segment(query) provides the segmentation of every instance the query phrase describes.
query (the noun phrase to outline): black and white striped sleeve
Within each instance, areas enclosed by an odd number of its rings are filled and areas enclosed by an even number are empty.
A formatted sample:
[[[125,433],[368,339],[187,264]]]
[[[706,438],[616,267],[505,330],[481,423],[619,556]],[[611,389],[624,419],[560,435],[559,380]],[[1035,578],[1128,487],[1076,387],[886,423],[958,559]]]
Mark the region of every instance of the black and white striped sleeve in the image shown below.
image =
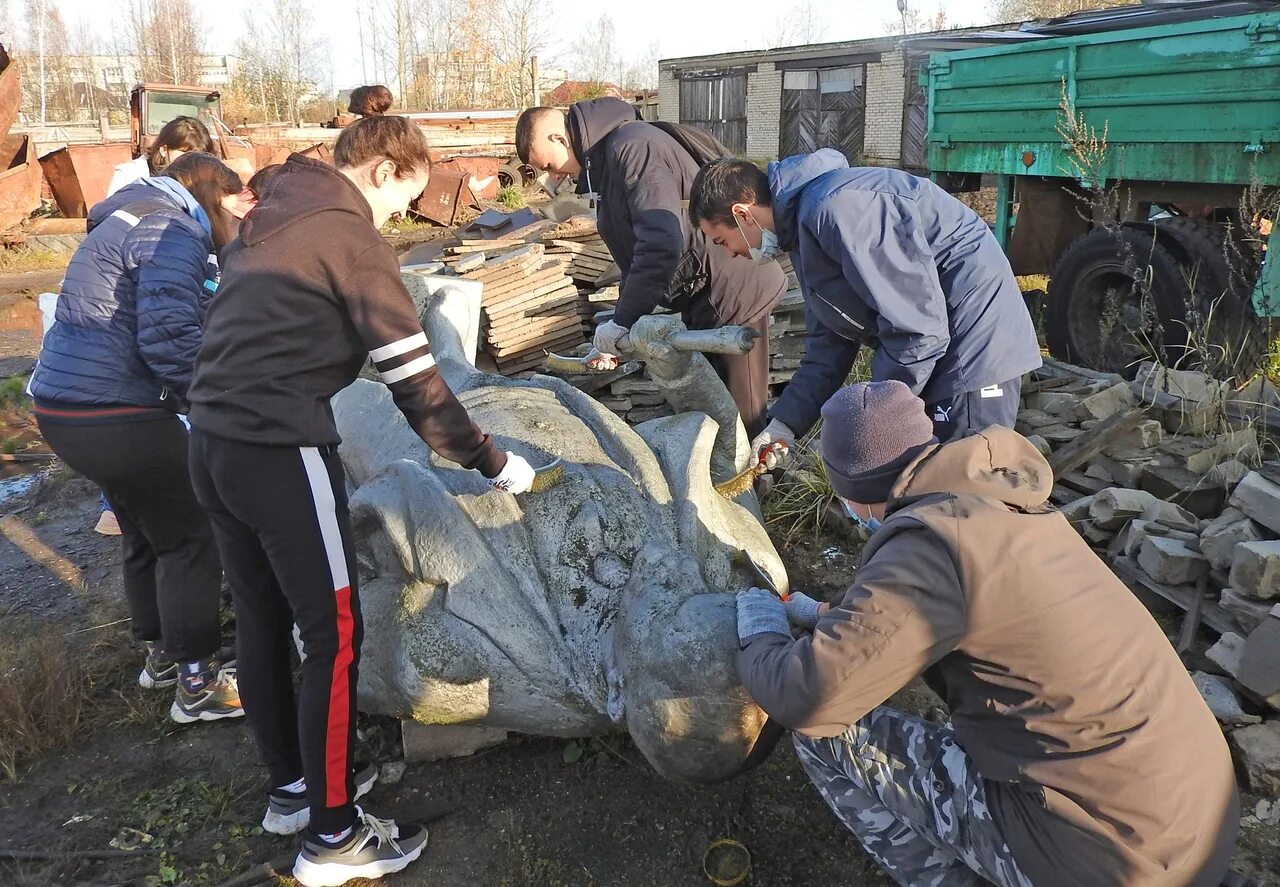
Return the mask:
[[[480,470],[487,478],[499,475],[507,457],[493,445],[492,439],[477,427],[439,373],[410,296],[400,279],[398,263],[390,246],[382,242],[361,254],[344,280],[341,293],[351,317],[383,382],[388,386],[397,405],[416,432],[438,454],[465,467]]]

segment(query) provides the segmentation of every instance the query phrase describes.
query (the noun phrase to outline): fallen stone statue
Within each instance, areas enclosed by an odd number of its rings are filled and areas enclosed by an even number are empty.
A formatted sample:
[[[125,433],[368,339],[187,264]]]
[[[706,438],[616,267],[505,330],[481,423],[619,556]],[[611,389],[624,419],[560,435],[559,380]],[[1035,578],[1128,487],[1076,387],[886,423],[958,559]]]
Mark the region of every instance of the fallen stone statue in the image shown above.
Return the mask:
[[[716,493],[712,483],[746,466],[748,446],[731,399],[704,356],[671,346],[685,327],[675,318],[648,317],[634,324],[624,358],[648,360],[651,374],[677,410],[694,410],[631,427],[563,380],[545,376],[520,381],[480,372],[474,366],[480,295],[451,279],[408,271],[403,275],[418,304],[442,373],[479,426],[536,466],[563,459],[564,479],[546,491],[516,496],[489,488],[483,478],[431,453],[401,417],[384,385],[361,379],[333,399],[351,495],[365,627],[359,694],[362,710],[435,724],[464,724],[561,737],[604,735],[626,730],[653,767],[664,776],[701,781],[729,778],[743,767],[766,719],[737,682],[734,591],[758,583],[739,556],[744,551],[785,591],[785,570],[761,523],[753,492],[731,501]]]

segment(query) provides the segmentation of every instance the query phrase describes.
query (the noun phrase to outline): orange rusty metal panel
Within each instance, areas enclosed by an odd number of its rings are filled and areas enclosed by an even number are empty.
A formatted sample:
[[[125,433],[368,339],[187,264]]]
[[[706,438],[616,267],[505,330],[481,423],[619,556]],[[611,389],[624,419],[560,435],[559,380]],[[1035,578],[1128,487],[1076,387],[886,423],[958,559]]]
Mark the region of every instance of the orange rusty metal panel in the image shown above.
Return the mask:
[[[23,221],[39,207],[42,178],[41,169],[36,159],[33,144],[27,134],[7,135],[0,143],[0,166],[4,171],[0,173],[0,231],[14,227]]]
[[[60,212],[65,218],[74,219],[85,218],[89,209],[104,199],[116,166],[131,160],[131,146],[127,143],[119,142],[96,145],[73,145],[54,151],[40,159],[40,165]]]
[[[21,97],[18,68],[12,62],[8,53],[3,46],[0,46],[0,141],[8,136],[10,130],[17,117],[21,101]]]

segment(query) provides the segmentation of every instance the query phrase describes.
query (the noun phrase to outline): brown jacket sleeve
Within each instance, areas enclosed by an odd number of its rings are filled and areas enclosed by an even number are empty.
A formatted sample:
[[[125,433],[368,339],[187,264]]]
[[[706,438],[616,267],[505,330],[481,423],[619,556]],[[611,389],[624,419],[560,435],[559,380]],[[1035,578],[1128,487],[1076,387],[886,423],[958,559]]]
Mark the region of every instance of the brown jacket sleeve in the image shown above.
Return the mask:
[[[476,469],[490,479],[500,473],[507,457],[493,445],[492,439],[476,426],[438,371],[411,297],[400,278],[398,265],[391,247],[382,241],[361,253],[339,287],[353,323],[396,404],[417,434],[438,454],[469,469]]]
[[[859,571],[856,582],[822,618],[812,635],[796,640],[777,634],[760,634],[746,639],[737,661],[738,674],[749,693],[766,713],[783,725],[814,737],[836,736],[886,700],[954,648],[964,632],[966,620],[964,597],[955,565],[947,547],[927,529],[910,524],[880,545]]]

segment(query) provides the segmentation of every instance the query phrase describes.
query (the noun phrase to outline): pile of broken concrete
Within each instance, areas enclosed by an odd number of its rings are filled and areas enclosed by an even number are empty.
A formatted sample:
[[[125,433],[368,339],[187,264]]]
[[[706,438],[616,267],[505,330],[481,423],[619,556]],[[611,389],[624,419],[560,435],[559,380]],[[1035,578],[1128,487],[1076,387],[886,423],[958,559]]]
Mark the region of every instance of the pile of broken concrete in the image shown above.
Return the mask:
[[[1280,720],[1266,720],[1241,708],[1237,693],[1249,700],[1251,711],[1280,710],[1280,461],[1268,461],[1261,430],[1266,410],[1257,384],[1239,393],[1205,375],[1145,364],[1132,382],[1084,371],[1064,384],[1031,386],[1017,425],[1056,466],[1054,499],[1067,519],[1130,586],[1204,612],[1203,622],[1221,635],[1206,654],[1228,678],[1197,672],[1196,683],[1224,724],[1237,728],[1230,736],[1250,788],[1275,796],[1280,790]],[[1099,436],[1105,422],[1118,433]]]

